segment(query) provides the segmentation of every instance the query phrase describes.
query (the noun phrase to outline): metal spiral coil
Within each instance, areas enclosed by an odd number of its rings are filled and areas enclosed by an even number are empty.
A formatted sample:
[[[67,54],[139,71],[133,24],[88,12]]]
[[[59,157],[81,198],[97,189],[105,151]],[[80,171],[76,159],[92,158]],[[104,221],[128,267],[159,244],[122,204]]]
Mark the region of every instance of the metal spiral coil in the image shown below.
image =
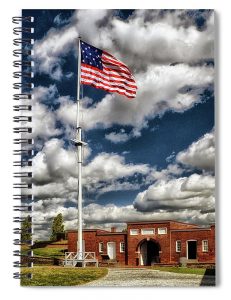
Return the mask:
[[[13,100],[18,102],[18,104],[13,106],[13,110],[17,113],[13,118],[13,122],[19,126],[13,128],[13,132],[15,136],[12,143],[16,146],[12,154],[17,157],[17,160],[13,162],[14,167],[16,167],[13,176],[15,181],[13,187],[16,192],[13,196],[13,200],[16,200],[12,210],[20,215],[13,217],[13,222],[17,223],[17,227],[13,229],[13,233],[18,236],[18,237],[13,240],[13,244],[19,248],[13,251],[13,255],[18,257],[18,260],[13,262],[13,266],[17,268],[28,267],[33,267],[33,251],[27,251],[27,253],[21,253],[21,246],[26,244],[30,246],[33,244],[32,237],[32,228],[24,228],[24,222],[26,221],[32,224],[32,216],[31,214],[33,209],[32,205],[33,201],[32,188],[32,179],[33,175],[31,171],[32,159],[34,153],[33,146],[33,140],[31,136],[32,130],[32,116],[28,115],[32,110],[32,92],[34,85],[32,81],[34,76],[33,69],[34,64],[32,59],[33,55],[33,50],[31,49],[34,42],[33,37],[34,30],[33,26],[34,18],[30,16],[23,16],[19,17],[13,17],[12,22],[17,25],[13,29],[13,34],[15,37],[13,40],[13,55],[15,59],[12,66],[16,69],[13,73],[13,78],[19,81],[13,83],[13,89],[18,91],[12,95]],[[26,278],[31,279],[33,274],[29,273],[15,272],[13,274],[13,278],[18,279]]]

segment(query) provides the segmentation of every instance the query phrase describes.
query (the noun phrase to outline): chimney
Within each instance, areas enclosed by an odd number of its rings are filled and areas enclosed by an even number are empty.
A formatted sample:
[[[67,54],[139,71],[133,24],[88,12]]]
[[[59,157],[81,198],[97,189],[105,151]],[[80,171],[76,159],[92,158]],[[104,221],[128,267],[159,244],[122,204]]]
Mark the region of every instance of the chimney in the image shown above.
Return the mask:
[[[111,233],[116,232],[116,227],[111,227],[111,232],[113,232]]]

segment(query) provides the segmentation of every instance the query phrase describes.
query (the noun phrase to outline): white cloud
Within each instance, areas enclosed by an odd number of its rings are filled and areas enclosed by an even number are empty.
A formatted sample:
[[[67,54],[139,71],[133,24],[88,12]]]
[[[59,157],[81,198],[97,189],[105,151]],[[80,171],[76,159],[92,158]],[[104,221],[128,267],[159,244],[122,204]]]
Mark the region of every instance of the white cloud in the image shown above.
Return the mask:
[[[205,86],[213,82],[213,73],[214,71],[212,67],[194,67],[183,64],[174,67],[170,66],[151,66],[144,72],[137,75],[138,90],[137,97],[131,101],[126,100],[120,96],[107,94],[102,100],[89,106],[89,98],[84,98],[81,102],[82,105],[81,112],[83,116],[82,126],[87,130],[98,127],[108,128],[115,124],[126,126],[130,125],[134,127],[132,135],[139,134],[141,128],[147,127],[147,120],[152,119],[157,115],[161,115],[170,110],[182,112],[190,108],[196,103],[201,101],[199,93],[201,90],[188,93],[183,93],[179,91],[185,86]],[[76,121],[76,104],[67,98],[61,104],[60,108],[57,111],[57,117],[64,123],[74,125]],[[109,138],[116,138],[114,133]],[[124,134],[121,138],[125,138]]]
[[[164,220],[173,219],[198,223],[205,224],[212,221],[214,217],[214,214],[210,212],[200,213],[198,210],[188,209],[170,211],[166,210],[157,210],[152,212],[148,212],[144,213],[136,210],[132,205],[122,206],[117,206],[114,204],[109,204],[104,206],[97,204],[90,204],[84,208],[84,222],[87,224],[103,224],[107,227],[107,223],[125,223],[131,221],[136,221],[159,220]]]
[[[57,118],[63,123],[63,127],[66,124],[74,126],[76,125],[77,113],[77,107],[76,102],[72,101],[68,96],[66,97],[60,97],[59,100],[60,106],[58,110],[56,112]],[[81,100],[81,102],[85,101],[85,98]]]
[[[141,211],[153,211],[156,209],[166,209],[170,210],[185,209],[214,209],[214,200],[215,178],[209,175],[203,175],[193,174],[188,177],[181,177],[176,179],[166,180],[161,180],[152,185],[146,190],[138,194],[134,202],[134,207]]]
[[[51,28],[42,40],[37,40],[34,46],[36,67],[35,71],[45,74],[56,80],[72,76],[72,73],[64,74],[62,67],[66,57],[71,52],[76,56],[76,39],[80,32],[84,40],[113,54],[129,66],[135,76],[138,86],[137,98],[131,101],[126,100],[121,96],[108,94],[96,103],[86,97],[81,100],[82,126],[87,130],[99,127],[108,129],[114,124],[132,127],[130,132],[120,131],[110,133],[104,137],[114,143],[121,143],[140,135],[141,129],[147,126],[149,120],[170,110],[178,112],[183,112],[202,100],[200,94],[205,87],[213,83],[213,68],[209,66],[193,64],[213,57],[213,14],[208,19],[203,30],[197,30],[195,23],[184,11],[166,12],[162,15],[157,10],[138,10],[126,21],[114,17],[111,10],[78,10],[70,20],[70,24],[58,29]],[[150,167],[144,164],[127,164],[123,157],[113,153],[101,153],[87,163],[83,170],[83,182],[87,190],[93,193],[96,199],[99,194],[111,191],[140,189],[140,183],[134,179],[136,174],[141,174],[144,182],[152,184],[147,190],[137,195],[133,205],[119,207],[113,204],[103,206],[93,203],[84,207],[84,216],[86,226],[105,226],[109,224],[134,220],[174,219],[204,224],[214,220],[214,176],[193,174],[188,177],[173,178],[181,175],[183,171],[179,165],[173,163],[163,170],[154,169],[150,173]],[[35,225],[40,233],[45,234],[49,222],[59,212],[64,213],[66,226],[76,225],[76,209],[72,207],[65,207],[67,203],[76,201],[77,175],[75,150],[71,148],[65,149],[64,144],[55,138],[44,144],[43,149],[33,158],[34,172],[34,195],[41,199],[35,203]],[[72,127],[76,125],[76,104],[70,96],[59,96],[55,85],[47,87],[39,87],[34,90],[33,132],[33,136],[45,139],[62,134],[64,129],[67,136],[71,136]],[[214,160],[214,133],[206,135],[176,156],[176,162],[208,171],[213,170]],[[56,112],[52,111],[47,104],[52,101],[61,105]],[[56,128],[57,120],[62,122],[63,129]],[[192,87],[191,91],[182,92],[186,86]],[[86,157],[91,150],[86,147]],[[56,23],[63,21],[57,16]],[[133,177],[134,181],[130,182],[128,177]]]
[[[73,18],[73,20],[72,27],[76,26],[78,29],[83,40],[93,41],[92,42],[92,44],[94,44],[98,41],[102,40],[102,39],[106,41],[108,38],[107,29],[106,31],[105,27],[110,24],[110,19],[111,11],[106,9],[90,9],[86,10],[85,9],[81,10],[77,10]],[[102,23],[104,23],[103,27]]]
[[[34,195],[44,198],[51,197],[49,198],[65,197],[69,199],[76,197],[78,183],[77,176],[77,157],[75,148],[64,149],[64,141],[53,138],[45,143],[43,149],[35,155],[32,161],[33,165],[33,181],[34,185],[33,190]],[[128,178],[140,174],[144,176],[149,173],[149,166],[145,164],[127,164],[122,156],[112,153],[100,153],[82,168],[82,179],[84,188],[90,192],[94,192],[96,198],[97,195],[105,193],[109,191],[120,190],[138,189],[140,186],[135,180],[132,182],[128,182]],[[85,157],[86,161],[91,151],[87,146],[85,152]]]
[[[39,103],[34,103],[33,105],[32,120],[32,132],[31,137],[35,138],[40,137],[45,139],[53,136],[57,136],[61,134],[62,133],[62,129],[60,129],[56,128],[56,120],[54,112],[49,109],[44,105]]]
[[[54,79],[59,80],[62,78],[63,74],[62,68],[63,58],[69,51],[73,49],[76,39],[78,36],[78,32],[76,27],[67,25],[64,30],[54,29],[56,28],[51,28],[43,39],[35,41],[34,48],[33,46],[34,51],[35,63],[36,67],[35,71],[42,73],[48,74]]]
[[[125,159],[121,156],[116,154],[100,153],[84,168],[83,172],[83,176],[91,181],[99,181],[104,180],[108,181],[113,180],[120,178],[125,178],[133,175],[136,173],[147,174],[149,170],[148,166],[144,164],[136,164],[138,165],[130,164],[126,164]]]
[[[201,138],[197,141],[192,143],[187,149],[177,154],[176,159],[179,162],[186,165],[196,168],[208,171],[210,171],[214,170],[215,164],[215,137],[214,132],[213,132],[205,134],[202,138]]]
[[[37,155],[33,158],[32,162],[34,167],[33,178],[34,182],[39,183],[45,183],[49,182],[54,181],[60,178],[62,179],[67,178],[70,176],[77,176],[77,158],[76,153],[73,148],[72,150],[63,148],[64,144],[64,141],[56,139],[51,139],[44,144],[42,151],[37,153]]]
[[[55,25],[56,24],[58,26],[69,23],[70,19],[69,18],[65,18],[62,13],[60,13],[57,15],[56,16],[53,21]]]
[[[45,36],[45,37],[40,40],[35,41],[34,48],[34,55],[36,63],[36,67],[35,71],[49,75],[52,79],[59,80],[65,75],[69,74],[63,74],[62,65],[64,61],[64,57],[71,51],[73,51],[75,55],[77,51],[77,39],[80,35],[84,38],[86,36],[90,37],[93,36],[96,38],[93,28],[97,28],[97,23],[104,18],[107,14],[107,10],[78,10],[74,16],[70,19],[71,23],[59,29],[53,28],[50,29]],[[60,18],[57,19],[60,21]]]
[[[57,85],[52,84],[47,87],[41,86],[35,87],[33,90],[33,102],[38,103],[44,103],[48,102],[53,101],[55,102],[57,97],[58,90],[56,86]]]
[[[83,207],[83,223],[86,228],[100,228],[109,229],[112,225],[121,228],[126,228],[126,222],[133,221],[142,221],[165,220],[171,219],[204,225],[214,222],[214,212],[209,210],[205,211],[201,211],[197,209],[188,208],[182,209],[178,209],[169,211],[168,209],[157,209],[151,212],[142,212],[135,209],[133,205],[119,206],[113,204],[101,205],[93,203]],[[57,205],[61,203],[59,199],[55,199],[53,203],[49,200],[42,200],[35,204],[35,209],[33,213],[33,221],[35,235],[34,238],[39,238],[41,239],[48,238],[51,232],[51,224],[54,217],[59,213],[63,213],[64,219],[65,229],[77,229],[77,209],[74,207],[66,207]]]
[[[192,17],[185,11],[166,12],[161,15],[160,11],[150,10],[138,10],[127,20],[122,20],[114,16],[112,10],[77,10],[71,19],[69,24],[59,29],[52,28],[44,38],[35,42],[35,56],[38,60],[39,72],[43,72],[57,79],[61,79],[62,73],[62,61],[70,51],[75,51],[75,42],[79,32],[86,41],[110,52],[123,61],[128,64],[135,76],[138,87],[137,98],[132,101],[125,101],[123,97],[115,95],[108,95],[98,102],[90,107],[84,104],[85,98],[83,102],[83,125],[86,130],[98,127],[109,128],[115,123],[123,126],[130,125],[139,134],[141,128],[147,126],[147,121],[170,110],[182,112],[190,108],[196,103],[200,101],[200,92],[208,85],[213,83],[213,67],[186,65],[206,59],[213,59],[213,15],[210,11],[204,16],[208,18],[204,30],[198,30]],[[57,112],[57,118],[65,124],[75,125],[76,119],[76,104],[67,98],[61,105]],[[134,133],[130,135],[111,133],[106,137],[113,142],[125,141],[134,136]],[[185,85],[193,87],[191,92],[184,93],[180,92]],[[175,62],[181,63],[176,65],[168,65]]]
[[[158,170],[155,168],[153,168],[150,172],[150,173],[146,179],[147,182],[152,182],[160,180],[168,180],[175,177],[180,175],[182,174],[184,170],[177,164],[170,164],[164,169]]]
[[[136,10],[128,20],[122,20],[113,15],[113,11],[100,9],[102,10],[77,10],[70,20],[70,24],[66,25],[59,29],[51,28],[44,38],[35,42],[34,48],[35,52],[35,56],[38,61],[38,71],[48,74],[53,78],[60,80],[63,73],[61,68],[62,64],[62,58],[70,51],[74,51],[76,38],[81,35],[83,39],[92,44],[113,53],[134,69],[146,68],[150,63],[155,64],[159,63],[168,64],[174,62],[194,62],[198,60],[213,58],[213,14],[207,15],[207,23],[204,30],[198,30],[195,25],[185,11],[168,12],[163,15],[159,14],[160,11],[150,10]]]
[[[124,56],[127,63],[132,66],[139,69],[144,67],[144,59],[146,67],[149,63],[162,64],[169,64],[173,62],[194,62],[198,60],[213,58],[213,19],[213,15],[210,16],[207,23],[207,27],[204,31],[200,31],[194,26],[185,27],[183,20],[180,16],[179,12],[166,14],[164,17],[158,18],[147,18],[147,13],[145,10],[137,11],[137,14],[132,18],[130,18],[128,22],[113,18],[111,21],[112,27],[111,34],[116,42],[116,48],[123,58]]]
[[[32,111],[23,112],[25,116],[32,116],[32,121],[29,125],[32,129],[32,133],[28,134],[23,134],[23,137],[27,137],[35,139],[37,138],[41,138],[45,140],[52,137],[61,135],[63,131],[63,128],[57,128],[57,123],[56,125],[57,120],[55,112],[48,106],[46,104],[50,102],[56,103],[58,97],[57,92],[57,87],[54,85],[50,85],[49,87],[39,86],[33,89],[32,100],[23,100],[23,104],[32,106]]]
[[[127,134],[124,129],[121,129],[119,133],[113,132],[110,133],[105,135],[105,138],[113,143],[123,143],[127,141],[131,138],[131,135]]]

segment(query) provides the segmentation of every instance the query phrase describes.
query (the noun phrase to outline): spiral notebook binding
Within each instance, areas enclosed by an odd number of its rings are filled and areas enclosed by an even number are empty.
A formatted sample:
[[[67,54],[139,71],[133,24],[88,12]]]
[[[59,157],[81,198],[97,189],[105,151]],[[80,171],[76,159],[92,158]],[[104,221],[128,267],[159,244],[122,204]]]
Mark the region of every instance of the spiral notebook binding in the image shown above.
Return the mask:
[[[30,105],[14,105],[13,108],[14,111],[31,111],[32,110],[32,106]]]
[[[12,22],[17,25],[13,29],[13,33],[14,37],[13,42],[14,47],[13,52],[14,59],[13,64],[15,70],[13,73],[13,78],[19,81],[13,83],[13,89],[18,91],[12,95],[13,100],[18,102],[18,105],[13,105],[13,110],[18,114],[13,117],[13,122],[17,124],[13,129],[14,134],[16,135],[12,143],[17,147],[13,150],[13,155],[18,158],[12,163],[16,168],[13,176],[15,181],[13,185],[14,191],[16,191],[13,196],[15,203],[12,210],[20,215],[13,217],[13,222],[18,225],[13,229],[13,233],[19,236],[13,240],[13,244],[20,248],[13,251],[13,255],[18,257],[19,259],[13,262],[13,266],[17,268],[28,267],[33,267],[33,251],[30,250],[25,253],[21,254],[21,246],[25,244],[29,246],[33,245],[32,234],[32,228],[25,229],[24,222],[26,221],[32,223],[33,200],[32,189],[32,179],[33,175],[31,171],[32,159],[34,153],[33,146],[33,140],[31,136],[32,130],[32,116],[27,114],[32,110],[32,104],[27,103],[33,99],[32,94],[32,90],[34,86],[32,79],[34,77],[33,68],[33,51],[31,48],[34,42],[33,37],[34,30],[33,26],[34,18],[30,16],[22,16],[18,17],[13,17]],[[32,274],[31,273],[13,272],[13,278],[18,279],[25,278],[32,279]]]
[[[25,139],[17,138],[15,139],[13,139],[13,143],[16,144],[26,144],[30,145],[33,144],[33,139],[27,139],[23,138]]]
[[[21,202],[26,201],[32,202],[33,201],[33,197],[32,194],[14,194],[13,196],[13,200],[20,200]]]

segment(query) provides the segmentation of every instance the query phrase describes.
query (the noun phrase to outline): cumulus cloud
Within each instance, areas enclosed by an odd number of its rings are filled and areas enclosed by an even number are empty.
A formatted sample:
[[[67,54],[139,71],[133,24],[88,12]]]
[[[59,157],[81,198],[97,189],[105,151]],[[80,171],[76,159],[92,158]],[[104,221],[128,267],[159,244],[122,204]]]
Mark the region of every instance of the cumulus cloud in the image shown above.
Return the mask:
[[[134,18],[139,17],[146,22],[151,22],[151,21],[155,23],[160,22],[165,22],[177,28],[181,27],[186,28],[193,26],[195,26],[197,29],[202,31],[212,24],[210,24],[211,16],[213,16],[213,10],[205,10],[201,11],[197,10],[171,10],[156,10],[140,9],[135,11],[133,15]],[[197,21],[200,20],[200,22]]]
[[[53,136],[57,136],[61,134],[63,130],[56,127],[56,120],[54,112],[49,109],[44,105],[39,103],[35,103],[33,106],[32,128],[32,133],[31,137],[35,138],[38,137],[45,138],[45,139]]]
[[[33,46],[36,65],[35,71],[42,73],[48,74],[52,79],[59,80],[65,75],[69,75],[63,73],[62,66],[65,57],[71,50],[75,55],[77,51],[77,45],[76,41],[79,35],[80,36],[86,35],[90,37],[93,33],[93,28],[97,28],[98,21],[102,20],[107,13],[107,10],[80,10],[70,18],[70,23],[65,26],[61,28],[51,28],[47,33],[43,39],[35,41],[34,48]],[[57,16],[54,21],[60,25],[61,17]]]
[[[83,222],[85,228],[101,228],[108,229],[113,225],[120,229],[125,228],[126,226],[126,222],[133,221],[167,220],[172,219],[204,225],[214,222],[214,211],[193,209],[191,208],[177,209],[173,211],[170,211],[166,209],[156,209],[155,211],[147,212],[141,212],[134,208],[133,205],[118,206],[115,204],[99,205],[101,204],[92,203],[83,207]],[[52,206],[49,200],[42,200],[36,203],[33,215],[35,234],[35,238],[40,238],[49,237],[51,230],[51,224],[54,217],[59,213],[63,213],[64,219],[65,229],[73,229],[77,228],[77,207],[66,207],[55,204],[61,201],[57,199]]]
[[[58,128],[57,123],[57,118],[55,113],[53,109],[49,105],[50,101],[54,103],[57,101],[58,95],[57,87],[55,85],[51,85],[47,87],[39,86],[33,89],[32,98],[31,100],[23,100],[22,104],[27,105],[32,105],[32,111],[27,111],[23,113],[26,116],[32,116],[32,122],[26,125],[32,127],[32,133],[28,134],[23,134],[23,137],[27,137],[37,139],[39,138],[45,140],[55,136],[60,136],[63,132],[63,128]]]
[[[76,39],[80,33],[84,40],[113,54],[129,66],[137,81],[138,90],[136,99],[129,101],[115,94],[108,94],[96,102],[85,96],[81,101],[81,125],[87,130],[98,128],[109,128],[116,124],[121,126],[118,131],[112,130],[104,137],[113,143],[124,143],[132,138],[140,136],[142,129],[148,126],[148,121],[169,111],[182,113],[201,101],[202,92],[213,84],[214,68],[204,62],[213,59],[213,12],[207,10],[202,13],[179,10],[174,11],[146,10],[137,10],[127,20],[123,20],[114,15],[112,10],[77,10],[69,20],[60,15],[55,16],[54,23],[59,28],[51,28],[41,40],[36,40],[34,46],[35,72],[48,75],[54,80],[73,77],[73,73],[64,71],[63,67],[66,58],[70,53],[76,56]],[[84,213],[85,226],[107,226],[111,224],[123,224],[127,221],[142,220],[174,219],[204,224],[214,221],[214,177],[210,174],[214,167],[214,132],[206,134],[183,151],[168,158],[168,162],[173,161],[165,169],[153,168],[145,164],[128,164],[122,156],[115,153],[98,153],[91,161],[87,161],[91,149],[86,148],[86,165],[83,170],[83,182],[85,188],[97,202],[98,195],[111,191],[126,190],[138,190],[145,186],[146,190],[138,193],[132,205],[122,206],[111,204],[103,206],[98,204],[85,202]],[[75,149],[54,138],[42,144],[43,148],[33,159],[34,172],[33,177],[34,189],[33,193],[37,199],[34,208],[34,223],[41,237],[45,235],[52,219],[57,213],[63,212],[66,227],[76,226],[77,209],[69,206],[75,204],[77,193],[76,189],[78,184],[76,163],[77,159]],[[59,95],[55,84],[47,87],[40,86],[34,89],[33,110],[33,137],[45,140],[63,134],[69,138],[73,133],[73,128],[76,124],[76,102],[68,95]],[[190,167],[205,171],[202,175],[194,174],[183,178],[184,168]],[[202,26],[198,26],[197,18],[203,18]]]
[[[54,197],[66,197],[66,199],[71,199],[76,196],[78,183],[77,176],[77,160],[76,149],[70,147],[66,149],[64,146],[64,141],[53,138],[45,143],[43,149],[37,153],[35,157],[32,159],[33,169],[33,181],[34,185],[33,190],[34,195],[41,198]],[[144,176],[148,174],[150,169],[148,165],[144,164],[126,164],[124,157],[113,153],[100,153],[84,166],[82,173],[82,180],[85,189],[92,193],[95,192],[95,197],[99,194],[105,193],[109,191],[138,189],[140,185],[135,179],[131,182],[127,181],[138,174]],[[86,161],[91,151],[88,147],[85,150],[85,157]]]
[[[57,139],[51,139],[44,144],[42,151],[38,152],[36,156],[33,158],[32,162],[34,167],[33,180],[37,184],[44,184],[49,182],[54,181],[60,178],[62,179],[67,178],[70,176],[77,176],[77,159],[76,152],[72,149],[64,149],[64,141]]]
[[[48,74],[53,78],[60,80],[63,74],[62,69],[62,59],[67,53],[75,48],[75,40],[80,34],[84,40],[96,46],[110,51],[123,60],[135,70],[144,69],[151,63],[157,64],[160,63],[168,64],[176,62],[195,62],[202,59],[209,59],[213,58],[213,15],[211,11],[207,11],[204,17],[206,25],[204,30],[198,30],[193,17],[186,11],[169,11],[164,14],[154,10],[136,10],[128,20],[123,20],[114,15],[112,10],[102,10],[77,10],[70,20],[69,24],[59,29],[51,28],[44,38],[35,42],[34,48],[35,56],[38,61],[38,71]],[[143,59],[142,59],[145,55],[145,64]],[[61,21],[58,15],[57,20]]]
[[[117,51],[125,58],[128,64],[134,66],[135,69],[142,69],[150,63],[160,64],[169,64],[175,62],[195,62],[202,59],[209,59],[213,58],[213,15],[211,14],[208,21],[206,30],[200,31],[194,26],[185,26],[185,24],[188,20],[184,23],[179,13],[170,12],[164,16],[157,17],[153,19],[149,16],[147,19],[147,14],[152,14],[152,11],[148,12],[141,10],[134,14],[135,15],[126,22],[115,18],[111,20],[112,28],[112,35],[115,41]],[[145,66],[143,63],[142,57],[145,57]]]
[[[119,133],[113,132],[110,133],[105,135],[105,138],[113,143],[117,144],[118,143],[122,143],[128,141],[131,137],[130,135],[125,132],[125,130],[121,129]]]
[[[176,159],[179,162],[185,165],[187,165],[195,168],[202,169],[206,171],[213,171],[215,166],[215,138],[214,131],[210,133],[207,133],[197,141],[192,143],[187,149],[177,154]]]
[[[177,164],[169,164],[166,169],[157,170],[157,168],[156,167],[152,168],[152,169],[146,179],[147,182],[151,183],[155,181],[164,180],[168,180],[172,178],[176,177],[180,175],[184,172],[184,169],[182,168]]]
[[[204,65],[198,66],[193,65],[202,59],[213,59],[213,15],[211,11],[206,11],[203,16],[205,25],[203,30],[198,30],[195,21],[196,16],[187,11],[168,11],[164,12],[152,10],[136,10],[128,20],[123,20],[113,15],[113,10],[78,10],[73,14],[69,24],[58,29],[52,28],[43,39],[36,41],[34,48],[39,70],[55,79],[61,79],[63,73],[62,68],[62,63],[68,53],[74,50],[75,41],[79,32],[86,41],[110,52],[126,63],[131,69],[135,76],[138,87],[137,98],[131,102],[124,101],[124,97],[113,95],[107,95],[100,101],[89,107],[88,103],[87,99],[83,99],[82,111],[84,120],[83,125],[86,130],[98,127],[108,128],[115,124],[123,126],[130,125],[138,131],[147,125],[147,121],[170,110],[182,112],[188,109],[201,100],[200,95],[204,88],[213,83],[213,68]],[[70,99],[66,99],[66,101],[62,101],[57,113],[57,118],[67,125],[75,125],[76,111],[74,102]],[[112,133],[105,137],[113,142],[125,142],[135,134]],[[183,92],[184,86],[190,86],[191,92]],[[87,100],[87,106],[83,101]]]
[[[63,57],[65,57],[69,51],[73,51],[74,44],[77,37],[78,37],[78,33],[77,29],[73,26],[69,26],[67,25],[64,30],[54,29],[56,28],[51,28],[43,39],[35,41],[34,48],[33,46],[34,51],[35,63],[36,67],[35,71],[39,73],[43,73],[48,74],[52,79],[59,80],[64,76],[62,68],[63,61]]]
[[[188,177],[182,177],[166,181],[167,180],[161,180],[156,182],[143,192],[139,193],[134,201],[134,206],[137,210],[144,211],[153,211],[156,209],[165,209],[169,210],[186,209],[203,209],[214,208],[214,200],[215,178],[209,175],[203,175],[193,174]]]
[[[140,129],[146,126],[149,119],[153,119],[156,115],[161,115],[170,110],[182,112],[190,108],[196,103],[200,102],[201,98],[199,94],[202,90],[193,90],[187,93],[180,91],[185,86],[206,86],[212,83],[214,71],[212,67],[194,67],[183,64],[174,67],[170,66],[150,66],[147,71],[137,75],[138,91],[136,99],[129,101],[125,100],[124,97],[118,96],[114,94],[108,94],[99,102],[89,105],[89,98],[83,99],[81,112],[83,116],[82,126],[87,130],[98,127],[109,128],[114,124],[118,124],[124,126],[133,126],[136,130],[131,135],[140,131]],[[57,117],[62,121],[74,125],[76,121],[76,106],[74,102],[69,99],[65,99],[57,111]],[[108,138],[115,139],[115,134],[111,134]]]
[[[143,164],[126,164],[125,161],[124,157],[121,156],[117,154],[101,153],[95,157],[84,169],[84,176],[93,178],[97,180],[110,180],[123,177],[127,177],[132,175],[136,173],[145,174],[149,171],[149,167],[147,165]]]
[[[197,210],[189,209],[177,210],[173,211],[163,210],[157,210],[152,212],[148,212],[144,213],[136,210],[132,205],[122,206],[117,206],[114,204],[109,204],[104,206],[97,204],[90,204],[84,208],[84,220],[86,224],[103,224],[107,227],[107,223],[125,223],[131,221],[142,221],[159,220],[163,220],[174,219],[184,221],[189,221],[204,224],[210,220],[214,219],[214,212],[209,212],[201,213]]]

